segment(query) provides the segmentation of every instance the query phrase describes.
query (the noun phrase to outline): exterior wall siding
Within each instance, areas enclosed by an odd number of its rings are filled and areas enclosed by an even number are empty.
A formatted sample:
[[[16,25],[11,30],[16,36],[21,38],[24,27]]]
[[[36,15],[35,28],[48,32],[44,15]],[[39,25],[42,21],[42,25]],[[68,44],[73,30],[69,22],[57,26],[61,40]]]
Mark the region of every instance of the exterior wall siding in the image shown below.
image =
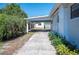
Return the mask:
[[[79,17],[76,18],[72,19],[70,18],[69,21],[69,28],[68,26],[69,32],[69,37],[70,41],[73,41],[71,42],[72,44],[77,46],[78,49],[79,47]],[[71,10],[70,12],[70,16],[71,18]]]
[[[67,4],[65,7],[64,5],[64,35],[67,41],[71,41],[69,38],[69,26],[70,14],[70,10],[69,12],[70,8],[69,6],[68,8]]]
[[[64,30],[65,30],[64,33],[65,36],[68,41],[72,44],[76,46],[77,46],[78,49],[79,47],[79,43],[78,45],[79,41],[79,35],[78,37],[79,33],[78,34],[79,30],[79,26],[78,28],[79,22],[79,18],[77,18],[71,19],[71,8],[70,10],[71,6],[70,5],[66,5],[66,7],[64,7],[64,13],[65,11],[64,15],[65,19],[64,17],[65,20],[64,25],[65,23]]]
[[[53,26],[52,29],[53,32],[58,32],[58,26],[57,19],[57,15],[58,14],[54,15],[53,19],[52,23],[53,21],[52,26]]]
[[[58,26],[59,32],[60,35],[64,36],[64,19],[65,21],[64,16],[64,9],[62,5],[59,9],[59,14],[58,12],[59,18],[59,22]]]
[[[51,27],[52,25],[52,31],[56,31],[57,32],[61,35],[65,37],[67,41],[68,41],[72,44],[76,46],[78,49],[79,47],[79,17],[72,19],[71,18],[71,9],[70,11],[71,5],[69,4],[62,4],[59,9],[58,11],[59,19],[59,24],[57,24],[57,16],[56,15],[58,14],[54,15],[53,14],[52,21],[53,19],[52,23]]]

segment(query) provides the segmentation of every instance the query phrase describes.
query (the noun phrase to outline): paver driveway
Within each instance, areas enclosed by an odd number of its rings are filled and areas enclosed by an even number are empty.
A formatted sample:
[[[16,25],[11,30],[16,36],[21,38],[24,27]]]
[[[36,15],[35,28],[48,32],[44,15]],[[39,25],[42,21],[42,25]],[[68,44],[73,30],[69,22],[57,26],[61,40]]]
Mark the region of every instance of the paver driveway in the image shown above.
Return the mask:
[[[48,37],[48,32],[37,32],[28,40],[30,41],[26,42],[24,46],[18,50],[17,49],[16,53],[13,54],[20,55],[55,55],[56,53],[55,49],[51,44]]]

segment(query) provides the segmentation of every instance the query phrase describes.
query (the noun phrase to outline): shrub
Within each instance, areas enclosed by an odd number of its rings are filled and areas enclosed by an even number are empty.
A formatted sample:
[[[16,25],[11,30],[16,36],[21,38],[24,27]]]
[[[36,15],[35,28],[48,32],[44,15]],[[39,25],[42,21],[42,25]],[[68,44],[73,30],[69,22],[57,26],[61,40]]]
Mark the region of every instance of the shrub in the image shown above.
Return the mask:
[[[50,33],[48,33],[49,38],[51,41],[52,35],[51,31]]]
[[[74,49],[74,51],[70,51],[70,49],[63,44],[56,46],[57,53],[61,55],[77,55],[77,53],[76,53]]]
[[[53,40],[54,38],[54,34],[53,36],[52,32],[50,32],[48,33],[49,39],[49,40]]]
[[[49,32],[48,37],[49,35],[49,39],[50,39],[52,44],[57,45],[62,43],[60,40],[62,39],[60,38],[56,35],[53,33]]]
[[[55,37],[55,39],[53,39],[53,44],[56,45],[62,44],[62,42],[60,38]]]
[[[51,40],[51,44],[55,46],[57,53],[57,54],[62,55],[74,55],[79,54],[79,50],[76,50],[74,46],[72,45],[62,37],[60,36],[56,33],[55,34],[53,33],[49,33],[49,39]]]
[[[2,14],[0,14],[0,40],[6,40],[10,38],[18,36],[24,33],[25,33],[26,29],[26,21],[22,18],[18,18],[17,16],[13,16]]]

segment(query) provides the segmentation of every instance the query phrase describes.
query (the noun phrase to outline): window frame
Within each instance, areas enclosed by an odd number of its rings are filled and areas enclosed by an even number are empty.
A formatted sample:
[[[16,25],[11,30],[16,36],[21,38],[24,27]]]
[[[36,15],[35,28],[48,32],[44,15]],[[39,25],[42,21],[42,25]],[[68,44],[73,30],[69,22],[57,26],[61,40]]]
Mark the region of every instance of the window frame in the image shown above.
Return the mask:
[[[73,6],[72,4],[70,10],[71,8],[71,19],[73,19],[79,17],[79,14],[78,15],[77,12],[79,13],[79,11],[78,11],[79,9],[79,4],[79,3],[74,3]],[[78,4],[77,6],[76,4],[77,4]],[[75,8],[75,9],[74,10],[74,8]],[[74,14],[75,14],[75,15],[74,16]]]

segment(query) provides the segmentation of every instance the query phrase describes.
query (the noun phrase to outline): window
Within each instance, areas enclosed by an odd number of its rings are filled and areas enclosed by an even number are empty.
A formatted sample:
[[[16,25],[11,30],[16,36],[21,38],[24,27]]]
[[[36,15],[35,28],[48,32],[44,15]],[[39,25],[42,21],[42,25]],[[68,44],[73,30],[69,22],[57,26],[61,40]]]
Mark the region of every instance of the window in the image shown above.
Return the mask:
[[[72,5],[71,8],[71,19],[78,17],[79,17],[79,4],[77,3],[76,3]]]
[[[57,23],[59,23],[59,15],[57,13]]]

